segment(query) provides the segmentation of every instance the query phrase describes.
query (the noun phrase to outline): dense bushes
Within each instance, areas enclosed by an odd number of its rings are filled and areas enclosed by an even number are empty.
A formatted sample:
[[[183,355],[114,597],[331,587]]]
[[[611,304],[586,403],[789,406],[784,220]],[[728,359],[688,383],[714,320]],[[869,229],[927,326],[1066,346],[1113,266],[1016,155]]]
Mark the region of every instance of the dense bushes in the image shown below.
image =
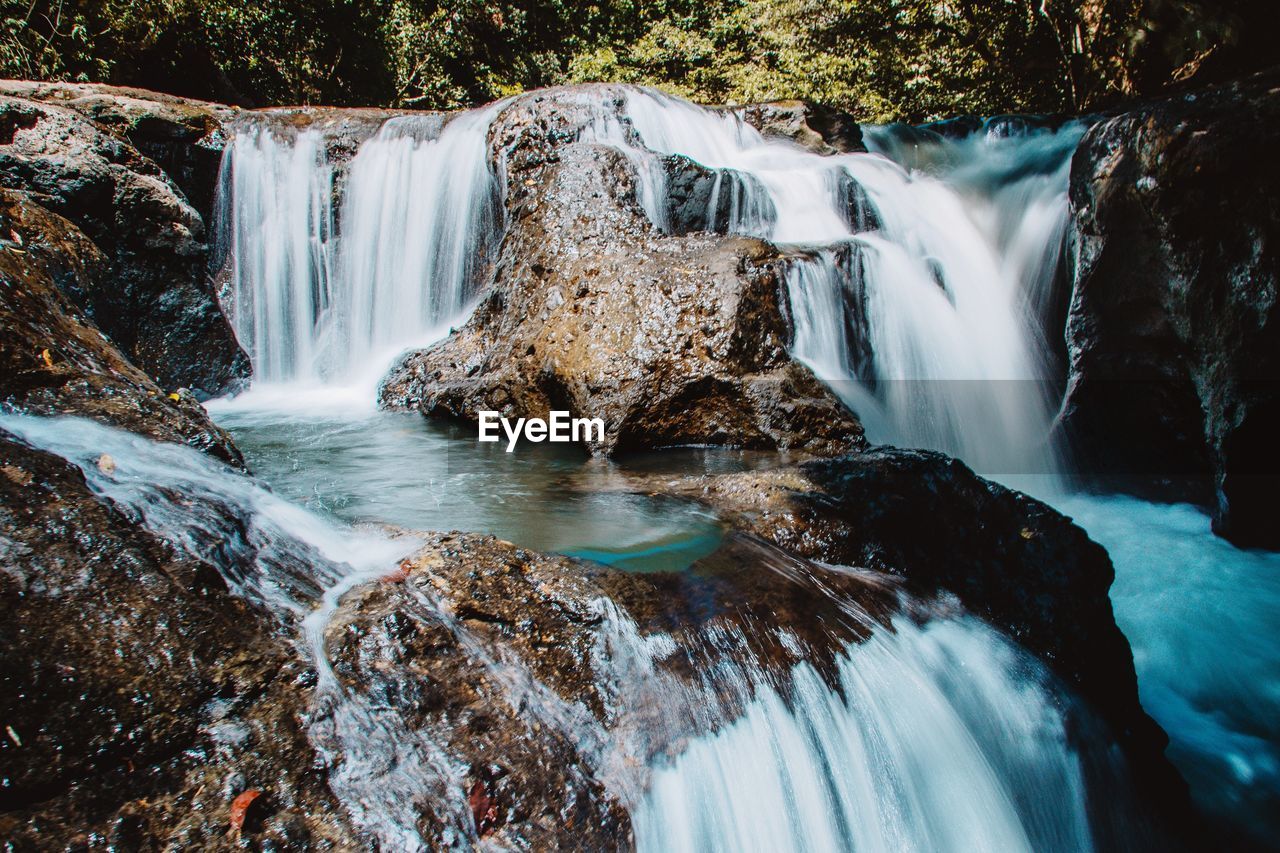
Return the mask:
[[[1072,111],[1090,108],[1195,77],[1197,82],[1258,67],[1269,61],[1273,32],[1266,0],[656,0],[602,0],[591,4],[554,0],[366,0],[289,0],[260,4],[242,0],[0,0],[0,75],[33,78],[108,81],[250,104],[295,102],[450,107],[473,104],[526,88],[566,81],[619,80],[657,85],[705,101],[744,101],[783,97],[811,97],[850,109],[864,118],[918,120],[957,112]]]

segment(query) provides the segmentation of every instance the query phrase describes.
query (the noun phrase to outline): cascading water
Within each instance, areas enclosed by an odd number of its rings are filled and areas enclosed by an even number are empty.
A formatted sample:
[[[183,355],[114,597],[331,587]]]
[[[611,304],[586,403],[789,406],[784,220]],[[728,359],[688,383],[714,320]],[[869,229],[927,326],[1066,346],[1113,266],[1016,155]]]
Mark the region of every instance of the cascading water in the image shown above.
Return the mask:
[[[839,656],[837,691],[809,663],[796,666],[782,686],[759,669],[729,667],[707,677],[705,686],[691,689],[660,675],[652,662],[668,649],[614,618],[608,641],[616,660],[629,662],[622,670],[634,710],[646,706],[650,718],[677,719],[690,708],[716,709],[724,687],[711,682],[729,679],[743,705],[730,712],[711,710],[710,730],[673,755],[659,756],[631,808],[639,851],[800,850],[804,851],[973,850],[1090,850],[1094,846],[1081,761],[1067,743],[1064,721],[1041,667],[986,627],[970,619],[938,621],[921,628],[903,617]]]
[[[429,343],[464,315],[475,292],[474,283],[501,220],[498,183],[487,162],[486,130],[499,105],[455,117],[442,127],[441,116],[402,116],[387,120],[372,138],[363,143],[345,171],[328,154],[324,130],[291,131],[275,127],[270,115],[250,120],[237,133],[224,158],[218,203],[229,265],[229,314],[239,339],[251,355],[255,384],[375,384],[392,358],[404,349]],[[334,206],[340,188],[343,202]]]
[[[335,218],[333,207],[333,171],[326,156],[324,136],[318,131],[304,131],[285,139],[268,126],[250,126],[239,131],[224,157],[219,184],[219,221],[228,232],[219,236],[225,244],[230,266],[227,312],[240,341],[250,357],[257,378],[268,383],[310,377],[317,368],[332,297]]]
[[[962,165],[970,191],[958,192],[953,182],[906,169],[881,155],[818,156],[785,142],[768,140],[732,113],[710,111],[644,90],[628,98],[627,114],[647,146],[662,153],[685,155],[732,178],[734,189],[748,198],[733,207],[750,213],[731,217],[726,230],[794,245],[787,281],[794,327],[793,353],[830,384],[861,417],[872,439],[897,445],[936,448],[962,457],[981,472],[1007,474],[1054,469],[1053,454],[1045,440],[1055,405],[1046,383],[1050,357],[1040,333],[1040,308],[1046,301],[1066,220],[1065,169],[1082,128],[1073,125],[1026,149],[1020,140],[975,144],[948,154]]]
[[[525,723],[553,727],[585,754],[593,772],[632,812],[637,846],[641,851],[775,849],[814,850],[1087,850],[1093,846],[1081,759],[1070,745],[1055,686],[1038,663],[974,619],[942,616],[922,627],[904,616],[838,653],[838,688],[805,662],[780,675],[747,654],[750,639],[738,629],[713,625],[681,639],[659,632],[646,635],[609,600],[591,604],[598,614],[591,656],[609,706],[607,728],[581,706],[566,704],[514,656],[477,641],[442,601],[418,594],[419,615],[447,626],[470,659],[480,662]],[[418,711],[385,702],[385,686],[343,686],[333,677],[323,632],[342,594],[387,572],[421,541],[338,525],[275,496],[256,482],[185,446],[161,443],[82,419],[0,415],[0,428],[79,467],[91,489],[184,553],[216,561],[233,591],[301,630],[299,646],[318,674],[309,732],[328,768],[330,784],[358,823],[386,849],[425,850],[417,827],[419,803],[430,801],[435,815],[451,825],[452,846],[462,850],[477,841],[463,787],[467,770],[418,720]],[[694,658],[712,649],[706,664],[687,680],[668,671],[661,662],[677,651]],[[842,605],[854,619],[871,624],[853,605]],[[103,452],[114,459],[112,467],[98,464]]]
[[[658,229],[670,229],[665,206],[668,155],[682,154],[717,172],[706,221],[716,230],[770,239],[784,249],[794,353],[859,413],[873,440],[949,451],[989,475],[1055,471],[1059,463],[1046,438],[1054,411],[1054,355],[1045,329],[1053,329],[1059,256],[1067,220],[1066,169],[1083,127],[973,134],[958,141],[901,129],[866,129],[869,154],[822,156],[765,137],[730,112],[703,109],[656,93],[629,89],[623,115],[601,100],[598,121],[582,140],[618,146],[638,171],[638,199]],[[1032,664],[995,633],[970,620],[898,625],[843,654],[837,691],[804,665],[789,674],[785,689],[759,670],[735,673],[744,701],[684,729],[669,715],[660,735],[652,730],[652,707],[665,697],[685,708],[712,704],[709,691],[684,692],[657,674],[654,647],[675,641],[637,636],[621,617],[609,617],[601,660],[619,687],[619,714],[635,713],[634,728],[677,748],[598,755],[600,770],[628,803],[642,849],[1084,849],[1091,845],[1078,759],[1066,744],[1055,698]],[[282,132],[260,123],[238,133],[225,161],[222,200],[231,254],[229,311],[254,364],[257,383],[327,383],[379,379],[384,356],[424,342],[465,312],[499,220],[500,182],[486,164],[486,131],[498,105],[437,126],[428,118],[393,119],[363,145],[345,173],[328,158],[323,131]],[[413,814],[385,789],[454,792],[448,807],[467,819],[455,785],[436,785],[449,766],[427,739],[384,713],[340,703],[321,739],[358,752],[400,746],[378,765],[397,768],[391,778],[348,763],[333,778],[338,791],[389,846],[413,847]],[[1134,634],[1145,698],[1184,754],[1213,757],[1224,743],[1242,753],[1258,715],[1243,710],[1217,729],[1186,707],[1211,701],[1177,683],[1155,649],[1163,640],[1140,606],[1117,601],[1117,612]],[[1274,788],[1275,764],[1270,755],[1204,771],[1232,797],[1245,798],[1253,779]],[[373,479],[377,495],[421,489],[414,471]],[[1133,556],[1116,560],[1122,582],[1150,569]],[[333,596],[360,573],[325,580]],[[1248,666],[1264,670],[1273,657],[1260,651]]]

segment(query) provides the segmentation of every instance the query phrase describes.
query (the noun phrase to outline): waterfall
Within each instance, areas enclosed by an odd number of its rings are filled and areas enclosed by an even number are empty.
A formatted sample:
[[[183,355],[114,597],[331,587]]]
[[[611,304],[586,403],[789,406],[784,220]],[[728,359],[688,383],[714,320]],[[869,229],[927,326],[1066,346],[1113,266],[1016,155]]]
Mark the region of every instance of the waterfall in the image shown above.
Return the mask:
[[[978,620],[942,613],[923,625],[903,616],[884,626],[844,603],[845,611],[871,628],[870,637],[838,652],[834,682],[804,662],[781,674],[757,659],[745,630],[780,633],[784,648],[802,648],[783,626],[693,626],[680,635],[640,632],[635,623],[604,598],[590,604],[599,613],[588,647],[608,706],[605,724],[542,684],[516,655],[477,641],[441,601],[418,596],[409,603],[451,630],[469,658],[480,662],[526,723],[554,728],[583,751],[592,771],[630,810],[640,850],[792,849],[797,850],[1086,850],[1092,847],[1083,761],[1068,740],[1064,697],[1041,665]],[[92,491],[184,553],[216,563],[232,590],[299,629],[299,648],[319,674],[309,730],[333,788],[357,823],[388,849],[423,850],[417,804],[428,802],[452,827],[459,850],[476,838],[463,795],[466,768],[419,719],[418,710],[387,704],[388,685],[338,686],[325,655],[324,629],[342,594],[389,571],[418,540],[351,528],[313,514],[190,447],[158,442],[83,419],[0,415],[0,428],[79,467]],[[695,664],[686,678],[664,665],[674,655]],[[408,677],[388,660],[386,679]],[[115,465],[97,464],[106,452]]]
[[[891,134],[868,131],[872,153],[820,157],[785,141],[768,139],[731,112],[709,110],[643,89],[628,97],[626,113],[646,146],[661,153],[685,155],[732,181],[736,197],[725,231],[772,239],[791,254],[786,277],[793,324],[792,353],[831,386],[860,417],[873,441],[944,450],[990,475],[1055,471],[1057,461],[1046,440],[1056,407],[1051,352],[1043,332],[1067,218],[1066,181],[1069,156],[1083,129],[1079,126],[1022,135],[985,135],[951,143],[934,134],[908,148],[890,146]],[[713,196],[708,221],[715,222],[719,199]],[[913,163],[928,163],[930,171],[908,168]]]
[[[323,342],[320,332],[328,323],[332,291],[335,220],[333,205],[333,170],[327,159],[324,136],[311,129],[286,138],[267,126],[249,126],[238,133],[224,155],[219,184],[217,221],[229,231],[218,237],[226,243],[230,268],[230,299],[226,300],[229,317],[241,343],[248,353],[257,378],[271,383],[313,376]]]
[[[395,354],[436,339],[465,314],[501,223],[498,181],[488,165],[486,131],[500,104],[457,116],[443,125],[439,115],[391,117],[345,165],[329,154],[325,130],[281,128],[271,114],[244,120],[224,154],[218,203],[228,266],[228,312],[239,339],[251,356],[255,384],[375,384]]]
[[[846,651],[838,662],[838,693],[808,663],[796,667],[785,695],[773,686],[759,685],[743,713],[655,768],[644,796],[632,813],[639,851],[734,851],[741,850],[860,851],[920,850],[1085,851],[1093,848],[1081,761],[1067,744],[1064,723],[1034,664],[987,628],[969,619],[931,623],[922,628],[900,618],[893,627]]]

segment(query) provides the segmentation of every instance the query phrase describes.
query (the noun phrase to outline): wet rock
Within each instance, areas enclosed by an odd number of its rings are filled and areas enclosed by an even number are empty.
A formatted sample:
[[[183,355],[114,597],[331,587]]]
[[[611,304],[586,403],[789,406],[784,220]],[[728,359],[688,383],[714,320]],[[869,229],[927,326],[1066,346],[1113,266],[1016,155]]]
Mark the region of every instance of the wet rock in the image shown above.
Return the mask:
[[[670,155],[663,160],[666,176],[666,205],[667,227],[674,234],[681,235],[701,231],[720,233],[761,233],[774,216],[773,206],[764,189],[753,176],[730,169],[709,169],[682,155]]]
[[[750,680],[739,679],[718,698],[702,694],[703,686],[738,665],[785,683],[791,667],[805,659],[827,670],[843,645],[863,638],[897,608],[893,586],[808,563],[750,537],[730,537],[724,548],[684,573],[632,574],[563,557],[533,553],[488,536],[451,534],[435,536],[396,573],[348,593],[325,633],[327,648],[346,693],[365,707],[394,710],[405,729],[394,747],[423,742],[445,752],[435,759],[425,745],[395,763],[431,765],[440,777],[417,828],[429,846],[443,846],[449,830],[461,824],[472,842],[482,839],[520,849],[614,849],[631,844],[627,797],[640,793],[644,770],[655,752],[676,752],[708,722],[678,694],[682,688],[734,710],[750,697],[739,692]],[[648,666],[615,634],[621,618],[655,643],[657,675],[627,669]],[[665,701],[636,702],[633,695],[667,685]],[[393,767],[377,753],[360,759],[361,766]]]
[[[250,787],[263,793],[240,833],[255,848],[287,837],[290,847],[351,848],[359,843],[318,772],[302,721],[314,675],[299,663],[275,623],[230,593],[217,565],[181,556],[90,491],[81,472],[60,458],[33,449],[0,429],[0,681],[0,834],[13,849],[239,849],[230,835],[232,800]]]
[[[165,158],[176,173],[189,175],[189,185],[207,194],[211,154],[203,164],[178,162],[184,157],[197,158],[196,147],[218,117],[215,111],[177,103],[161,104],[149,112],[134,98],[121,96],[105,107],[99,97],[73,107],[0,95],[0,186],[31,194],[44,206],[75,223],[106,257],[106,268],[93,287],[67,293],[138,367],[168,388],[188,387],[200,395],[214,395],[233,387],[248,374],[248,363],[221,311],[207,276],[208,251],[204,220],[158,163],[140,153],[128,139],[137,136]],[[86,113],[101,116],[106,125],[85,117]],[[189,141],[196,133],[206,133],[194,143]]]
[[[873,570],[899,577],[918,595],[954,594],[965,607],[1000,628],[1041,659],[1110,725],[1147,795],[1164,809],[1186,802],[1185,786],[1162,755],[1168,738],[1140,707],[1131,650],[1115,622],[1108,593],[1114,574],[1107,553],[1068,519],[1039,501],[980,478],[960,462],[938,453],[879,447],[852,456],[808,462],[782,469],[689,479],[652,478],[641,481],[644,489],[693,497],[711,504],[736,524],[803,558]]]
[[[764,135],[788,139],[818,154],[852,153],[865,151],[860,124],[849,114],[814,102],[798,100],[783,100],[732,108],[735,112]]]
[[[1215,505],[1214,529],[1239,544],[1280,547],[1280,528],[1274,522],[1275,489],[1280,475],[1280,447],[1273,438],[1280,429],[1280,264],[1273,240],[1280,231],[1280,173],[1273,153],[1280,140],[1280,78],[1271,72],[1236,84],[1155,102],[1096,125],[1084,138],[1074,158],[1071,176],[1073,289],[1066,335],[1072,368],[1062,422],[1083,469],[1105,485],[1172,499],[1207,499]]]
[[[242,457],[225,432],[211,422],[203,409],[189,393],[167,392],[129,362],[64,294],[93,290],[110,268],[109,261],[75,225],[42,207],[25,194],[0,189],[0,403],[7,409],[47,415],[75,413],[161,440],[181,442],[203,449],[233,465],[243,465]]]
[[[30,81],[0,81],[0,94],[69,108],[125,139],[143,155],[151,160],[179,187],[186,198],[205,219],[212,209],[222,152],[227,138],[223,128],[242,111],[233,107],[138,89],[101,84]]]
[[[489,290],[466,325],[434,348],[409,356],[388,376],[379,395],[383,406],[419,409],[429,415],[475,419],[480,410],[496,410],[506,416],[545,417],[551,408],[605,420],[606,438],[590,448],[600,454],[682,444],[711,444],[833,453],[861,444],[861,425],[807,369],[791,360],[785,346],[787,331],[780,303],[781,260],[774,248],[758,240],[708,235],[667,236],[654,230],[637,205],[634,171],[616,149],[576,142],[596,102],[554,90],[517,101],[499,117],[489,135],[496,161],[506,164],[507,229],[489,279]]]

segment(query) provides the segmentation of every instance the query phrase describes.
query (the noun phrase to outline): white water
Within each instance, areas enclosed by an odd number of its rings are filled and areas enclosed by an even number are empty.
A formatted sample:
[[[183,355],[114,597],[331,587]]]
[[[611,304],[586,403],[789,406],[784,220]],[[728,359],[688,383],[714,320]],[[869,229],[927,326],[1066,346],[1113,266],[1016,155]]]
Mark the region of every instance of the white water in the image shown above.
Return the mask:
[[[1049,373],[1049,356],[1038,327],[1066,221],[1066,166],[1080,128],[1074,126],[1027,146],[1017,140],[968,143],[958,159],[965,165],[964,180],[908,171],[883,155],[861,154],[825,157],[765,137],[732,114],[709,111],[647,90],[630,96],[626,111],[647,146],[661,152],[686,155],[708,167],[732,171],[735,191],[748,197],[734,207],[749,213],[732,216],[727,230],[815,248],[798,254],[790,265],[788,284],[794,330],[792,352],[832,386],[860,416],[874,441],[945,450],[990,475],[1054,471],[1057,461],[1044,440],[1056,405],[1042,381]],[[863,212],[850,209],[850,181],[875,220],[873,230],[866,230]]]
[[[398,353],[433,342],[468,313],[476,277],[499,226],[498,183],[487,162],[486,132],[497,105],[456,117],[441,130],[438,116],[403,116],[387,120],[374,137],[364,142],[347,168],[339,210],[333,202],[340,169],[327,154],[324,130],[285,131],[272,127],[269,117],[243,125],[225,152],[219,199],[229,252],[229,313],[238,338],[252,357],[255,392],[270,397],[305,395],[324,398],[330,390],[346,388],[371,402],[375,386]]]
[[[1036,664],[985,626],[970,619],[934,622],[923,628],[898,618],[891,633],[881,628],[869,641],[848,649],[838,662],[840,694],[833,691],[814,668],[805,663],[792,670],[785,697],[769,682],[749,674],[754,694],[728,724],[694,740],[675,757],[658,761],[639,804],[631,809],[639,851],[970,851],[1085,851],[1093,848],[1081,763],[1067,744],[1063,720]],[[714,698],[675,694],[690,707],[706,707]]]

